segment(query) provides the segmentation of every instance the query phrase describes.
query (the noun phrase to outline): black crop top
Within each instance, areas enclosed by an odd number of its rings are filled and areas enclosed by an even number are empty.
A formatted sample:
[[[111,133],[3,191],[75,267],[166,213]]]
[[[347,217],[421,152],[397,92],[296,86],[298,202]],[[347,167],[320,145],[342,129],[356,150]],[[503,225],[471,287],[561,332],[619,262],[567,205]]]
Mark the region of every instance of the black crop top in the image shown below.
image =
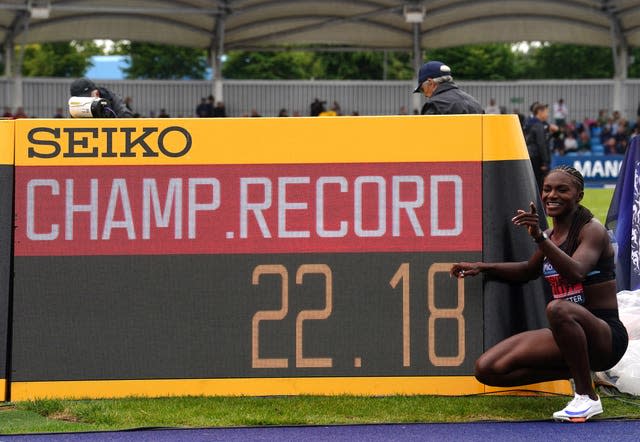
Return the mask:
[[[550,285],[554,299],[562,299],[577,303],[581,305],[585,303],[583,287],[590,285],[615,279],[615,268],[614,255],[607,257],[600,257],[593,270],[587,274],[584,280],[576,283],[570,283],[563,278],[554,268],[545,255],[543,263],[543,274],[546,280]],[[559,246],[563,251],[566,242]]]

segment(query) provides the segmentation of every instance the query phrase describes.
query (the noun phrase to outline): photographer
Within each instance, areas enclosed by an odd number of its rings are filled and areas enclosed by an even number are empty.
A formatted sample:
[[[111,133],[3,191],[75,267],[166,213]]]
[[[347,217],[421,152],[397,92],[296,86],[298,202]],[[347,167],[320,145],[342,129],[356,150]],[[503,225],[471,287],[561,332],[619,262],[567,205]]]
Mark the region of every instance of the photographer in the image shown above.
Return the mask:
[[[91,97],[103,99],[107,101],[106,112],[102,115],[93,115],[96,116],[111,118],[133,118],[133,113],[126,105],[120,96],[103,87],[98,87],[90,80],[86,78],[78,78],[70,85],[70,93],[71,97]]]

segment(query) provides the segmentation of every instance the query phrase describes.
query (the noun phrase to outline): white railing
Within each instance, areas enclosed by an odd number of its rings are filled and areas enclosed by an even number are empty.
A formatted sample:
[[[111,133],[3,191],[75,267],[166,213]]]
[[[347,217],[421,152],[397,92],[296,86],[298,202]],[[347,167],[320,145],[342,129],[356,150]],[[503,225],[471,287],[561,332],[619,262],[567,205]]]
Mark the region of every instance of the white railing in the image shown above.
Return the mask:
[[[402,106],[412,111],[412,99],[413,81],[307,81],[225,80],[224,85],[224,99],[228,116],[241,116],[249,113],[254,109],[263,116],[276,116],[281,108],[286,108],[291,116],[294,112],[308,116],[310,104],[316,97],[330,104],[336,100],[346,116],[356,111],[361,115],[390,115],[399,113]],[[467,81],[459,82],[459,86],[474,96],[486,107],[491,97],[509,113],[516,109],[525,113],[532,102],[539,101],[551,104],[560,98],[564,99],[569,108],[571,119],[581,120],[587,117],[596,118],[599,109],[612,110],[614,83],[612,79],[598,80],[531,80],[492,82]],[[134,110],[145,117],[164,108],[173,117],[192,117],[201,98],[212,93],[212,82],[204,81],[117,80],[113,81],[95,81],[98,85],[107,87],[123,97],[132,96]],[[22,101],[27,115],[49,118],[59,106],[66,111],[70,79],[36,78],[22,78]],[[640,100],[640,79],[624,81],[626,106],[620,111],[629,119],[635,120],[637,107]],[[9,78],[0,79],[0,106],[11,106],[15,98],[14,80]]]

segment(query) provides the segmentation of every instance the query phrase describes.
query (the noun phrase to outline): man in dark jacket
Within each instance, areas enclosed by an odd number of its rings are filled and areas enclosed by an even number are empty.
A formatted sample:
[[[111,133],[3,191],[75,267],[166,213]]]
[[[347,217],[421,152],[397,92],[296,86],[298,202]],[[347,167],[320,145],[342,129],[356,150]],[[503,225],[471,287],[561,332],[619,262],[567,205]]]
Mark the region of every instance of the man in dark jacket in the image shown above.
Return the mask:
[[[547,124],[549,110],[547,104],[535,103],[532,109],[533,113],[533,117],[526,134],[526,142],[535,177],[538,185],[538,190],[542,190],[542,183],[549,169],[551,159],[550,150],[550,131],[557,131],[557,126]]]
[[[473,97],[460,89],[453,81],[451,70],[448,66],[439,61],[431,61],[424,64],[420,69],[418,76],[418,85],[414,93],[422,92],[427,97],[427,101],[422,108],[421,114],[426,115],[461,114],[483,114],[484,110],[478,101]]]
[[[113,117],[122,118],[133,118],[133,113],[126,105],[120,96],[105,88],[96,86],[92,81],[86,78],[78,78],[70,85],[70,95],[73,97],[91,97],[102,98],[108,101],[110,110],[113,111]]]

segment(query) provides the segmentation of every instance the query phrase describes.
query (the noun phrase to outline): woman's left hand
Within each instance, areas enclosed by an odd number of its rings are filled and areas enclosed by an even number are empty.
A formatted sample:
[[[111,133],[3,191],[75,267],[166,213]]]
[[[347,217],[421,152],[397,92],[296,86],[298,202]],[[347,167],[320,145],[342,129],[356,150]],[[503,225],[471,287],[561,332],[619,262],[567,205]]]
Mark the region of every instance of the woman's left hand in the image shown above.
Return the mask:
[[[528,212],[518,208],[516,215],[512,219],[513,223],[518,226],[523,226],[527,228],[529,234],[533,239],[538,238],[541,234],[541,230],[539,226],[539,219],[535,205],[533,202],[530,202],[530,211]]]

